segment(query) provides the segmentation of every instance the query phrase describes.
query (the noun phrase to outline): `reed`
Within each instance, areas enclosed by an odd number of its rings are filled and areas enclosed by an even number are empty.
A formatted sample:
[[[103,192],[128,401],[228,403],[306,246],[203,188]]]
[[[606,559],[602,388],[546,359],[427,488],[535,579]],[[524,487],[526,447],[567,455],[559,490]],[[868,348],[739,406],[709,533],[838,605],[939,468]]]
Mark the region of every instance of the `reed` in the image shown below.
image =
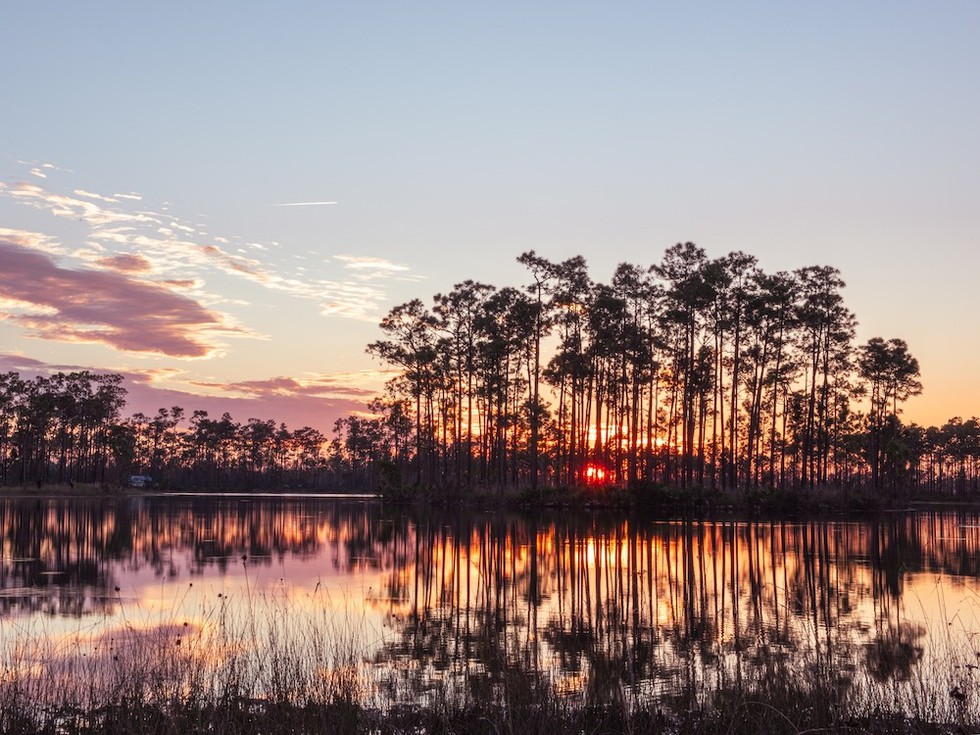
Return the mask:
[[[619,656],[591,649],[602,645],[593,638],[581,642],[591,664],[573,680],[520,646],[512,648],[491,625],[476,631],[470,649],[455,653],[431,651],[416,634],[417,647],[382,646],[380,656],[372,653],[385,633],[371,629],[357,608],[316,588],[301,606],[285,587],[260,594],[249,593],[248,606],[232,604],[218,594],[186,617],[178,597],[172,612],[132,616],[94,629],[80,627],[68,636],[40,625],[11,638],[0,655],[0,732],[12,734],[177,733],[275,734],[280,733],[465,733],[469,735],[584,733],[669,733],[679,735],[836,732],[936,733],[976,727],[980,720],[980,702],[974,688],[975,653],[959,649],[959,636],[933,637],[932,651],[917,649],[915,630],[886,631],[862,650],[821,651],[757,645],[750,656],[736,646],[707,657],[696,640],[660,641],[659,677],[637,674],[636,651],[625,647]]]

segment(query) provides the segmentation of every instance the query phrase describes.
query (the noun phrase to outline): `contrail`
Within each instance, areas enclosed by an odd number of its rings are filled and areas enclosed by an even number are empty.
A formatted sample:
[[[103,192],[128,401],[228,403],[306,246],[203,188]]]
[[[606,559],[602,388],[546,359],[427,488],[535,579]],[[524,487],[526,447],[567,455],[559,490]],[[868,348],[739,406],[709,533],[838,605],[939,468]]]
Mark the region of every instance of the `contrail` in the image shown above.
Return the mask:
[[[275,207],[289,207],[308,206],[331,205],[336,205],[340,203],[336,201],[313,201],[311,202],[304,202],[284,203],[271,205]]]

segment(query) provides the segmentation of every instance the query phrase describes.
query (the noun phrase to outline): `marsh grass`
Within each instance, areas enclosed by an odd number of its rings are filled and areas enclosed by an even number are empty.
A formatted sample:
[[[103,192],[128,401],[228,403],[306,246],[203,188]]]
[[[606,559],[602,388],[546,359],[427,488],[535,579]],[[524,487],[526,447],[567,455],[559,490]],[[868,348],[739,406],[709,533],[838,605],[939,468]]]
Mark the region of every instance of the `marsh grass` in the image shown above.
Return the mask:
[[[131,615],[97,628],[80,628],[66,636],[39,625],[20,634],[0,655],[0,732],[13,734],[87,735],[91,733],[207,733],[248,734],[309,733],[448,734],[667,733],[679,735],[840,732],[909,734],[971,731],[980,721],[975,675],[978,654],[964,646],[953,625],[945,636],[931,636],[924,651],[920,631],[908,626],[884,629],[868,646],[831,652],[797,646],[792,652],[780,646],[730,647],[707,657],[694,641],[659,644],[661,678],[654,682],[630,670],[632,650],[617,659],[593,640],[583,644],[590,665],[571,681],[547,662],[531,667],[527,649],[500,655],[499,633],[488,627],[469,653],[439,659],[417,648],[393,657],[373,654],[385,635],[370,628],[359,608],[318,588],[300,600],[284,586],[256,595],[246,584],[247,606],[231,604],[226,596],[213,597],[194,615],[185,615],[179,595],[170,613]]]

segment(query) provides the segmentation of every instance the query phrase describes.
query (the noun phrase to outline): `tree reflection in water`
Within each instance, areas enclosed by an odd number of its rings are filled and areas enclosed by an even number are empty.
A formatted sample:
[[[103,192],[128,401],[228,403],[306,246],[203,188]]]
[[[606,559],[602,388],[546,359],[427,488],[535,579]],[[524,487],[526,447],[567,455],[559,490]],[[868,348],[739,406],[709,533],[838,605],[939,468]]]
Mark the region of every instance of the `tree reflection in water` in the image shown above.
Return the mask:
[[[112,500],[8,500],[1,503],[0,613],[6,619],[57,616],[97,621],[116,614],[134,585],[148,574],[168,582],[223,579],[243,568],[312,569],[301,581],[252,574],[247,592],[221,604],[246,605],[273,589],[329,580],[351,607],[382,620],[383,632],[358,643],[364,663],[380,683],[376,696],[414,700],[448,688],[461,698],[494,696],[502,702],[544,685],[589,704],[648,697],[708,697],[743,686],[747,679],[775,687],[816,679],[842,687],[896,686],[922,679],[923,667],[954,672],[933,682],[937,692],[971,691],[969,675],[976,660],[973,623],[980,619],[980,523],[974,513],[895,514],[863,522],[809,521],[668,520],[595,514],[525,515],[393,510],[374,503],[281,498],[221,499],[198,497]],[[302,626],[288,610],[279,627]]]

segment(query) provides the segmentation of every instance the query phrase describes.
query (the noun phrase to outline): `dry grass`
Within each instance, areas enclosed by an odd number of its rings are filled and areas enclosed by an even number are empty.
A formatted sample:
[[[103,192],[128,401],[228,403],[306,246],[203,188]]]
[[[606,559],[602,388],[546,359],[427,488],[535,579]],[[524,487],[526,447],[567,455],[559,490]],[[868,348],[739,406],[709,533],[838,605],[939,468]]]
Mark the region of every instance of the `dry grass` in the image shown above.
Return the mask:
[[[176,613],[151,620],[129,620],[110,629],[58,637],[38,624],[0,654],[0,732],[13,734],[178,733],[276,734],[281,733],[464,733],[472,735],[583,733],[670,733],[680,735],[837,732],[928,733],[967,731],[980,721],[980,702],[974,690],[970,652],[958,651],[953,637],[924,656],[902,631],[881,636],[870,648],[833,655],[757,649],[751,657],[733,649],[707,663],[694,648],[680,652],[664,642],[660,655],[679,664],[667,683],[652,688],[649,681],[621,676],[625,663],[595,650],[589,657],[607,662],[584,671],[579,686],[560,685],[561,676],[519,665],[524,655],[454,659],[436,672],[431,662],[406,656],[399,661],[369,657],[362,641],[376,636],[356,614],[336,616],[336,601],[320,600],[321,614],[300,613],[287,594],[258,595],[244,612],[219,597],[190,622]],[[488,632],[473,650],[498,651],[501,642]]]

